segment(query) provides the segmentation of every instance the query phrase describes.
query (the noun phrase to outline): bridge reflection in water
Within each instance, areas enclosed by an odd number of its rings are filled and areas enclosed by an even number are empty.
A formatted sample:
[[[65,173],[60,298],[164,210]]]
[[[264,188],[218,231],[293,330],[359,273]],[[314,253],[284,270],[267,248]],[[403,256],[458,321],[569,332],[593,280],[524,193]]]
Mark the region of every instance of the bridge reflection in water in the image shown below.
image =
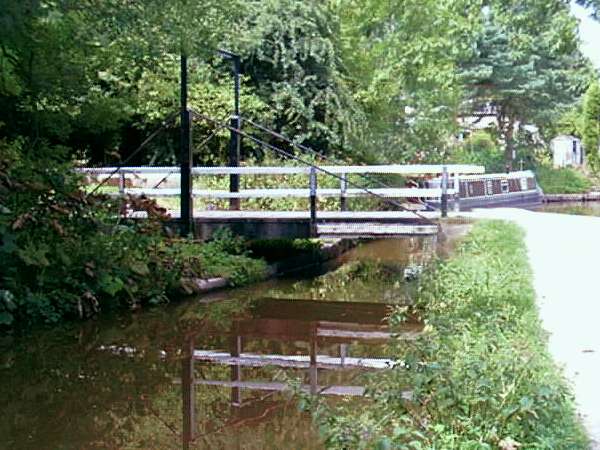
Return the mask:
[[[197,433],[197,412],[195,406],[196,389],[220,386],[230,388],[231,420],[252,411],[252,400],[245,402],[242,394],[243,390],[276,392],[298,390],[312,395],[363,396],[366,388],[362,385],[334,384],[320,382],[324,374],[335,371],[368,370],[379,370],[388,369],[401,362],[388,358],[349,354],[349,344],[383,344],[394,338],[413,341],[422,330],[424,325],[415,317],[409,315],[404,323],[392,333],[387,318],[397,305],[360,302],[338,302],[294,299],[274,299],[264,298],[257,302],[250,312],[249,317],[234,320],[227,332],[229,336],[229,351],[195,348],[195,338],[201,335],[222,335],[224,331],[207,328],[189,336],[184,344],[182,366],[181,387],[183,406],[183,448],[188,449],[193,443]],[[271,367],[303,373],[297,385],[283,381],[245,379],[243,368],[262,368]],[[264,353],[244,350],[257,340],[264,340],[276,343],[301,343],[308,346],[304,354]],[[196,375],[199,368],[205,364],[229,366],[229,380],[209,379]],[[403,396],[409,400],[411,394],[407,390]],[[324,354],[325,350],[329,352],[335,351],[336,355]]]

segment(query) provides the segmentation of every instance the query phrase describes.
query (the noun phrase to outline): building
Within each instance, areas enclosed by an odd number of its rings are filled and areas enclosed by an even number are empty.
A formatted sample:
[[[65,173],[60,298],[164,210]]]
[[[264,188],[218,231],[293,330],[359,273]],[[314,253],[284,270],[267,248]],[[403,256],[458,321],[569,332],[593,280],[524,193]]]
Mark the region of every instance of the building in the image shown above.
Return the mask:
[[[582,165],[583,163],[584,152],[579,138],[569,135],[559,135],[551,140],[550,145],[553,155],[553,166],[556,168],[571,166],[578,167]]]

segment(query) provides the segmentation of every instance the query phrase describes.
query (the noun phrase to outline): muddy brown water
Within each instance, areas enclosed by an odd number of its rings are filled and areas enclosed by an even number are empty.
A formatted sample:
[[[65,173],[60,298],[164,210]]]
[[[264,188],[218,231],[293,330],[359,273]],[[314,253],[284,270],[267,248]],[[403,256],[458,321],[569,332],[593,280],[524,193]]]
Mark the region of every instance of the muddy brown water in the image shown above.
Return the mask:
[[[364,242],[332,264],[249,287],[222,292],[130,314],[108,314],[86,323],[33,331],[22,337],[0,337],[0,449],[182,449],[184,391],[188,389],[182,381],[182,364],[188,362],[186,348],[193,347],[202,357],[194,362],[194,427],[196,435],[189,448],[235,448],[252,449],[275,448],[323,448],[322,442],[307,413],[298,408],[298,397],[287,391],[263,390],[295,385],[299,388],[349,386],[356,390],[365,383],[364,375],[374,369],[360,366],[360,357],[378,363],[389,356],[386,345],[386,318],[393,306],[410,303],[422,267],[437,255],[444,254],[449,247],[436,238],[409,238]],[[327,401],[354,401],[358,407],[365,398],[330,395]],[[317,355],[316,381],[311,378],[310,361],[311,347]],[[236,365],[226,358],[243,352]],[[249,388],[226,385],[232,382],[249,383]],[[264,358],[274,358],[275,364],[263,365]]]

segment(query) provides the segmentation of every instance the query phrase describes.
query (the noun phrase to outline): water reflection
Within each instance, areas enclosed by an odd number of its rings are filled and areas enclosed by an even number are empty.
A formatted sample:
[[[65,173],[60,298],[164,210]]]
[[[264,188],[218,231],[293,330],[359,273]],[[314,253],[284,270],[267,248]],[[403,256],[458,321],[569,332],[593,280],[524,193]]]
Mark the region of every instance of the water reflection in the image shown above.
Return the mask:
[[[290,448],[323,448],[317,431],[312,426],[310,416],[298,409],[297,400],[286,388],[293,385],[299,391],[336,394],[342,386],[351,387],[346,393],[358,393],[364,386],[364,374],[391,363],[386,344],[390,331],[385,319],[393,307],[408,303],[418,281],[405,281],[405,268],[424,265],[437,251],[436,241],[403,239],[370,242],[343,256],[337,270],[316,277],[310,272],[294,274],[293,278],[273,280],[252,287],[217,293],[200,299],[134,313],[104,316],[89,322],[33,332],[23,338],[7,337],[0,339],[0,413],[0,449],[181,449],[184,434],[192,448]],[[329,395],[328,401],[342,401],[339,395]],[[357,407],[366,399],[354,396]]]
[[[231,408],[246,408],[262,398],[251,397],[245,402],[241,391],[283,392],[296,390],[314,395],[353,396],[364,396],[365,387],[357,384],[337,384],[348,376],[327,377],[327,371],[350,371],[391,368],[399,362],[383,357],[371,357],[372,353],[362,354],[350,351],[357,343],[377,345],[387,342],[392,335],[386,319],[397,305],[361,302],[335,302],[306,300],[260,299],[249,308],[249,317],[234,320],[229,331],[229,351],[199,348],[195,346],[195,336],[190,336],[183,347],[185,356],[182,367],[183,435],[183,448],[188,450],[196,439],[196,386],[229,388]],[[210,363],[230,367],[229,379],[210,379],[195,376],[195,364]],[[253,368],[297,371],[287,380],[297,377],[297,383],[259,379]],[[422,328],[422,323],[415,317],[408,316],[406,321],[395,332],[401,339],[414,339]],[[267,341],[275,344],[282,350],[277,353],[257,351],[251,344],[257,341]],[[201,336],[219,331],[204,329]],[[233,418],[240,416],[234,410]]]
[[[595,216],[600,216],[600,202],[569,202],[567,203],[548,203],[536,208],[535,211],[557,213],[561,214]]]

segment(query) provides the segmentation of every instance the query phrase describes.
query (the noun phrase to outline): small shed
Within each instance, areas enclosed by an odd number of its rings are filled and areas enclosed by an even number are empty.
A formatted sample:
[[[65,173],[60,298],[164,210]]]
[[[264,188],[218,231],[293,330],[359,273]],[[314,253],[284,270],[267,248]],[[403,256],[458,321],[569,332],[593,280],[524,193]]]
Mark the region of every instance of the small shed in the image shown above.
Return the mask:
[[[553,164],[555,168],[571,166],[577,167],[583,165],[583,160],[584,152],[579,138],[569,135],[559,135],[551,140],[550,145],[553,155]]]

